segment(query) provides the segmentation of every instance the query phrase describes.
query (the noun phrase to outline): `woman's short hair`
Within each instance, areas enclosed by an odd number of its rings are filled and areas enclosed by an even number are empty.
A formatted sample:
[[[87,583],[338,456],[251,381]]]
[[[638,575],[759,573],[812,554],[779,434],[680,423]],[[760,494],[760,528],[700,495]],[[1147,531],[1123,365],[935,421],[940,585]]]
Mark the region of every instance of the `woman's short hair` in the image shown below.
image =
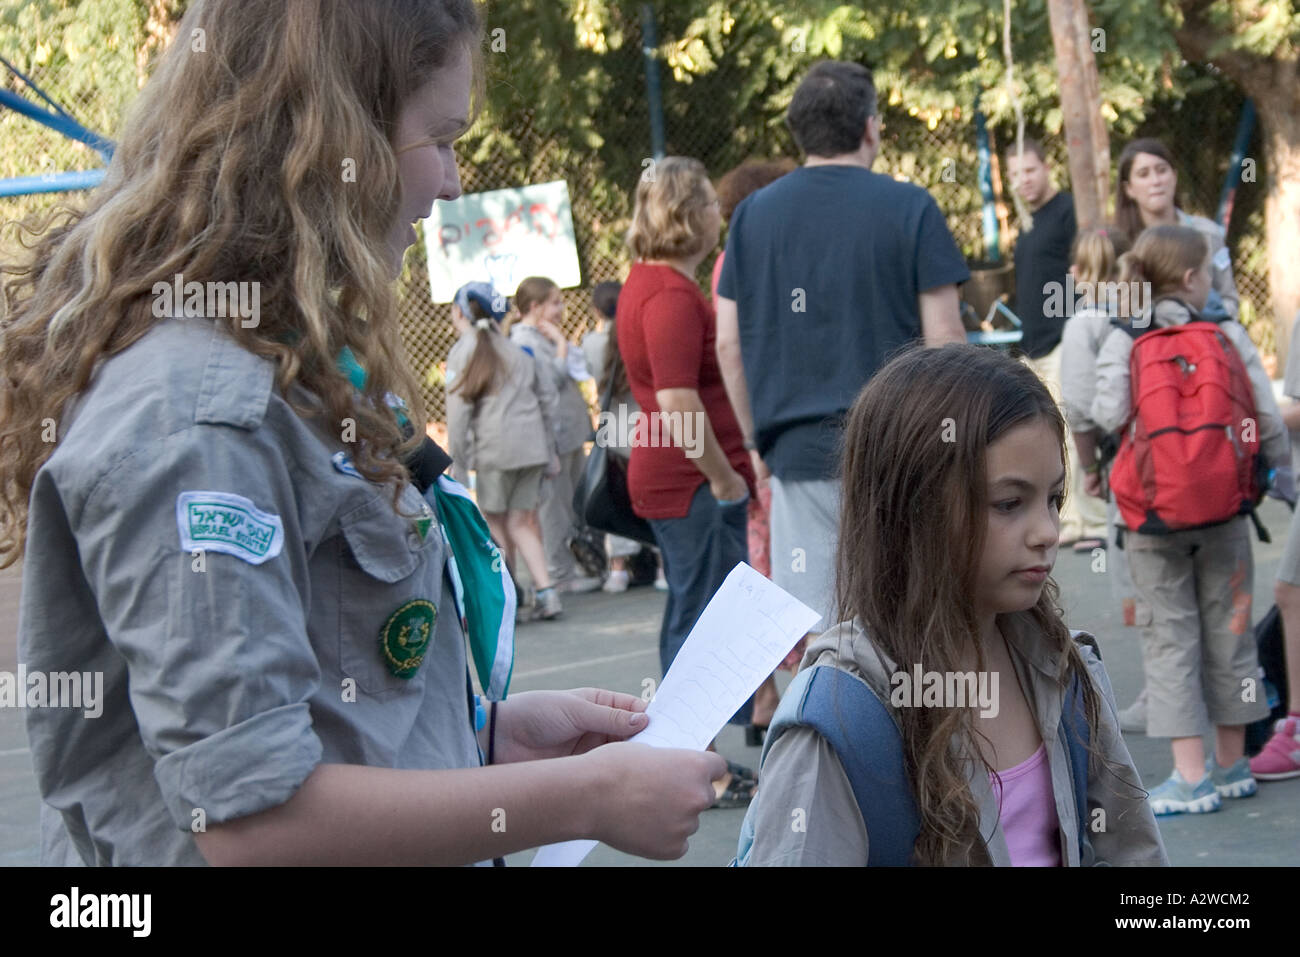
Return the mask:
[[[707,171],[701,162],[692,158],[670,156],[656,161],[645,170],[637,187],[632,222],[626,242],[637,260],[682,258],[697,253],[705,240],[704,233],[707,212],[710,202]]]

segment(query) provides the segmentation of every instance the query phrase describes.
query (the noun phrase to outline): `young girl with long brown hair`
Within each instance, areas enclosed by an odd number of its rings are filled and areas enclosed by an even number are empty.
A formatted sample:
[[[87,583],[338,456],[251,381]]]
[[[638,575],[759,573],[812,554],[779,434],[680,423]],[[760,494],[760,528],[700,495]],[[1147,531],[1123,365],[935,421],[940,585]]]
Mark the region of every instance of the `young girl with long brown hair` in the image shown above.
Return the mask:
[[[620,741],[646,725],[639,698],[595,689],[521,694],[476,708],[450,562],[436,515],[404,464],[426,418],[400,340],[394,285],[416,221],[461,193],[452,144],[471,124],[481,80],[482,22],[470,0],[193,0],[168,51],[132,109],[104,181],[86,205],[44,233],[5,291],[0,404],[0,561],[24,559],[18,650],[30,673],[93,672],[103,679],[102,715],[69,708],[29,708],[26,726],[42,805],[42,862],[58,864],[465,864],[560,840],[589,836],[650,857],[679,857],[726,766],[717,755],[649,748]],[[215,285],[258,283],[260,316],[212,314]],[[183,275],[184,303],[162,299]]]
[[[963,344],[906,351],[882,368],[862,391],[848,414],[843,441],[843,497],[837,563],[837,625],[816,639],[806,653],[802,670],[830,668],[864,684],[888,712],[876,731],[898,741],[896,767],[886,756],[889,749],[866,744],[867,727],[843,726],[843,740],[865,747],[864,764],[886,793],[906,795],[914,807],[915,837],[908,836],[904,863],[931,865],[1165,864],[1163,845],[1119,731],[1109,684],[1090,635],[1075,640],[1062,620],[1050,571],[1056,557],[1066,472],[1063,419],[1045,387],[1028,367],[997,352]],[[746,863],[763,865],[865,865],[877,845],[900,829],[881,807],[861,807],[845,761],[827,737],[807,724],[787,721],[794,701],[788,692],[773,723],[761,771],[762,786],[751,813],[752,843]],[[993,692],[978,703],[922,694],[912,677],[934,674],[946,688],[957,675]],[[1073,736],[1087,741],[1086,759],[1076,773]],[[828,702],[835,722],[850,713],[845,700]]]

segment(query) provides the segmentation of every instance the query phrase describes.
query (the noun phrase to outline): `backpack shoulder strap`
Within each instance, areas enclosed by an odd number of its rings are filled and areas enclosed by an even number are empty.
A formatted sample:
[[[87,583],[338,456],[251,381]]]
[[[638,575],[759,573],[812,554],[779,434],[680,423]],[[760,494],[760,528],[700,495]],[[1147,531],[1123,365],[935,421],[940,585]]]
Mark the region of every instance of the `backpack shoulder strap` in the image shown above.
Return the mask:
[[[914,845],[920,829],[920,817],[906,772],[902,736],[887,706],[862,679],[832,666],[810,668],[799,709],[800,723],[817,731],[830,743],[845,770],[870,836],[868,866],[908,866],[911,862]]]
[[[1069,757],[1079,826],[1078,840],[1081,853],[1088,840],[1088,807],[1087,802],[1088,760],[1090,737],[1080,675],[1075,674],[1066,692],[1063,704],[1060,726]],[[1100,661],[1101,656],[1099,647],[1094,637],[1088,633],[1075,631],[1071,638],[1079,645],[1089,647]]]

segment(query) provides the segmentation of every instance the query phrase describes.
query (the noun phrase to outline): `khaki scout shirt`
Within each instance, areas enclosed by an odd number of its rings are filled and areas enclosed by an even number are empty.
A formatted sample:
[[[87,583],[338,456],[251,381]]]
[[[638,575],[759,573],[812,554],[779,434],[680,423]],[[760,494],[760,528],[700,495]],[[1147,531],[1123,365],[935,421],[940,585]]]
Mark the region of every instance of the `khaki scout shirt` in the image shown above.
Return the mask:
[[[755,832],[749,866],[865,866],[870,840],[848,778],[828,741],[811,728],[795,727],[779,737],[766,757],[753,810]],[[1058,658],[1039,638],[1027,614],[999,616],[1022,685],[1026,689],[1047,753],[1059,825],[1061,862],[1065,865],[1168,865],[1162,840],[1144,793],[1124,787],[1109,770],[1093,770],[1088,783],[1087,802],[1094,815],[1102,809],[1101,830],[1090,829],[1087,859],[1079,861],[1078,818],[1067,749],[1057,735],[1064,697],[1056,680]],[[833,665],[862,677],[885,702],[890,699],[890,675],[897,669],[875,650],[862,628],[840,623],[813,642],[805,653],[804,668],[814,664]],[[1140,781],[1120,733],[1114,698],[1104,668],[1090,648],[1080,647],[1096,687],[1103,696],[1098,733],[1093,744],[1126,781]],[[984,837],[989,865],[1007,866],[1011,864],[995,794],[983,766],[972,769],[968,782],[980,813],[979,829]],[[792,826],[795,809],[802,809],[803,831]]]
[[[444,572],[444,547],[436,519],[424,534],[392,508],[391,490],[371,484],[334,456],[343,450],[339,429],[310,424],[294,412],[273,384],[274,364],[242,349],[213,323],[193,318],[165,320],[125,351],[103,362],[91,384],[61,425],[58,446],[37,476],[32,490],[20,612],[19,659],[31,670],[103,672],[104,713],[93,719],[74,709],[28,709],[26,719],[42,807],[42,863],[202,864],[193,832],[283,804],[320,762],[441,770],[479,765],[463,636]],[[384,659],[384,647],[401,658],[416,651],[420,637],[429,636],[423,663],[408,680],[395,676]],[[421,513],[424,499],[408,484],[401,498],[403,512]]]

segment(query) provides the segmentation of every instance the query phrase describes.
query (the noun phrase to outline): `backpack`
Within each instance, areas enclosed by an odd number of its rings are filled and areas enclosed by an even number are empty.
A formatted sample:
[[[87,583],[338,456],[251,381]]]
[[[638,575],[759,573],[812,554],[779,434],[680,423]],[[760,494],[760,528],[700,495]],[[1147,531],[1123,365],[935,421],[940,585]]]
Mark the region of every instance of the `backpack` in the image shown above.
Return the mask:
[[[1263,676],[1264,697],[1270,709],[1269,715],[1246,726],[1245,754],[1249,757],[1257,755],[1263,748],[1273,733],[1275,722],[1287,716],[1289,687],[1286,668],[1285,632],[1278,607],[1275,603],[1261,620],[1255,625],[1254,632],[1257,653]]]
[[[1114,319],[1111,323],[1134,337],[1130,363],[1131,418],[1121,432],[1119,448],[1110,470],[1109,485],[1128,530],[1157,535],[1222,524],[1239,515],[1250,515],[1262,541],[1270,540],[1254,512],[1262,494],[1259,480],[1260,446],[1253,389],[1243,360],[1219,326],[1193,312],[1190,323],[1141,331]]]
[[[906,770],[901,732],[889,709],[862,678],[829,665],[816,665],[801,670],[787,689],[770,724],[760,760],[761,769],[774,742],[792,726],[812,727],[831,745],[845,771],[870,837],[867,866],[910,867],[915,843],[920,831],[920,816]],[[1089,845],[1087,797],[1089,733],[1081,684],[1077,674],[1067,690],[1058,733],[1063,737],[1069,757],[1077,812],[1080,859]],[[752,804],[742,825],[737,854],[731,866],[744,866],[752,849],[755,832]],[[1098,651],[1095,643],[1077,631],[1071,636]]]

